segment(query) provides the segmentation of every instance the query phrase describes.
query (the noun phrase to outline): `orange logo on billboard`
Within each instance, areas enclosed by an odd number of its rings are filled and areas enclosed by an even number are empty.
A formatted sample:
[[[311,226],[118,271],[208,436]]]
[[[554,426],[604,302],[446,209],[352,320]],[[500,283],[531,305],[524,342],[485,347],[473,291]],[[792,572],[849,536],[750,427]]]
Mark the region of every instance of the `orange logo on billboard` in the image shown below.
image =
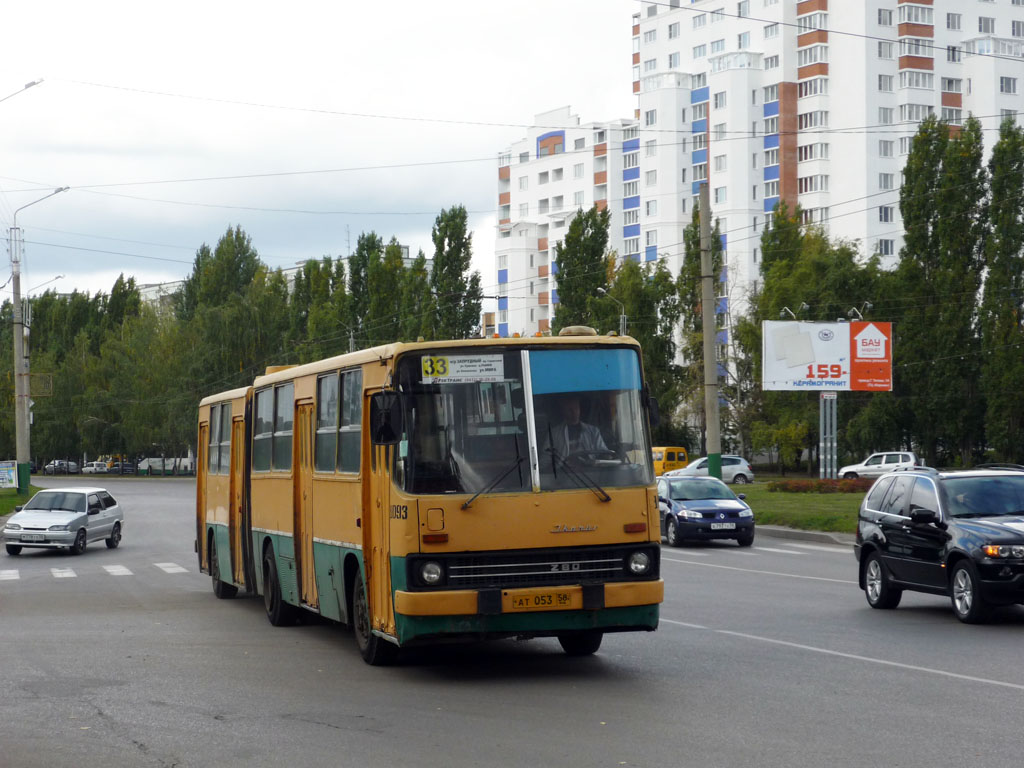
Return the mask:
[[[850,322],[851,364],[850,390],[855,391],[892,391],[892,323],[860,322]]]

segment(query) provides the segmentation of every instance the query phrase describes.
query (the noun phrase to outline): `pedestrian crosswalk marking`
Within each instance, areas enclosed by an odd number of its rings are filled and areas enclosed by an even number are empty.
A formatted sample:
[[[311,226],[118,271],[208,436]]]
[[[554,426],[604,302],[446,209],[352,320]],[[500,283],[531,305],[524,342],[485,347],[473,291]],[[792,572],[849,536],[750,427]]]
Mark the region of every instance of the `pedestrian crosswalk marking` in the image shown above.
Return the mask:
[[[0,570],[0,581],[9,580],[17,580],[20,578],[19,571],[15,569],[16,570]]]
[[[77,575],[72,568],[50,568],[51,572],[54,578],[75,578]]]
[[[776,553],[794,555],[804,555],[808,553],[803,552],[799,552],[791,550],[779,549],[767,547],[759,547],[754,548],[760,551],[771,552]]]
[[[188,573],[187,569],[178,565],[175,563],[155,563],[154,565],[167,573]]]
[[[803,549],[825,552],[847,554],[852,550],[848,548],[840,546],[826,546],[809,544],[794,543],[788,546],[797,547]]]
[[[111,576],[128,576],[133,575],[132,571],[126,567],[121,565],[102,566]]]

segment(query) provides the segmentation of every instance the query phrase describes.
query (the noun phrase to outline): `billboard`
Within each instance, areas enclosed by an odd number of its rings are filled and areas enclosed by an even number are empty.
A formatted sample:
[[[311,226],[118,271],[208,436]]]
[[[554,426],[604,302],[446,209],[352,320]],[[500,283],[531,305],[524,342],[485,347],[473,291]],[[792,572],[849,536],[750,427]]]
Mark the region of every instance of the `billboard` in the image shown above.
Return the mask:
[[[831,391],[892,391],[892,323],[858,321],[846,322],[765,321],[762,325],[763,348],[762,385],[765,390],[799,391],[804,390]]]

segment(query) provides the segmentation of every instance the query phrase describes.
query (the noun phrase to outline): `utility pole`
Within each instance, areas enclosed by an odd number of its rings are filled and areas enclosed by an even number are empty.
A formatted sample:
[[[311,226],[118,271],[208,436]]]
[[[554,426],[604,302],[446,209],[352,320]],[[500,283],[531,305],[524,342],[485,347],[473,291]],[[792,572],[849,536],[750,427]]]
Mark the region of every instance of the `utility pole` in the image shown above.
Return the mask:
[[[31,469],[29,412],[30,382],[29,361],[25,343],[27,336],[21,292],[20,279],[22,260],[22,243],[21,233],[17,226],[17,214],[25,208],[67,190],[69,187],[62,187],[45,196],[14,210],[12,221],[12,226],[9,231],[9,246],[12,270],[13,336],[14,369],[15,379],[15,418],[17,475],[19,493],[25,493],[28,489]]]
[[[704,367],[704,389],[708,475],[722,479],[718,373],[716,356],[715,283],[717,275],[713,275],[712,242],[709,187],[706,182],[701,184],[699,194],[699,213],[701,257],[702,309]]]

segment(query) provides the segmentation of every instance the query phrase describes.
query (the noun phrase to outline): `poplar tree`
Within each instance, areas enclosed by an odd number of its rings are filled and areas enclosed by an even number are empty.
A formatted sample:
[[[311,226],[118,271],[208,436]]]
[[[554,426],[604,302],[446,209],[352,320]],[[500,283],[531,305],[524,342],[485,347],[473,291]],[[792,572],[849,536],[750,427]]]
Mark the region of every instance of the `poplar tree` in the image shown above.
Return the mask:
[[[405,269],[402,257],[402,249],[396,238],[392,237],[385,249],[382,258],[371,260],[367,275],[367,282],[369,301],[365,327],[368,346],[390,343],[399,340],[401,329],[402,301],[401,287],[405,278]]]
[[[359,234],[355,251],[349,256],[348,277],[348,312],[347,323],[351,332],[354,336],[356,349],[368,346],[365,330],[365,321],[369,308],[370,299],[368,281],[368,276],[371,260],[379,259],[383,246],[382,240],[375,232]]]
[[[405,272],[401,289],[401,314],[400,339],[407,341],[414,341],[419,337],[429,338],[433,308],[430,295],[429,275],[425,255],[421,249],[412,264]]]
[[[1001,460],[1019,463],[1024,459],[1024,321],[1024,210],[1021,206],[1021,197],[1024,192],[1024,130],[1008,119],[1003,122],[989,165],[991,192],[989,215],[990,231],[984,254],[986,277],[979,319],[982,352],[981,385],[987,404],[985,420],[987,441]]]
[[[607,289],[609,283],[606,255],[611,215],[608,210],[600,210],[595,206],[587,211],[579,211],[570,223],[564,239],[555,244],[555,265],[557,269],[558,299],[551,327],[555,335],[564,327],[575,325],[590,325],[595,323],[595,315],[601,305],[607,306],[609,302],[601,297],[597,289]]]
[[[429,281],[433,301],[432,322],[429,334],[436,339],[457,339],[470,337],[479,326],[482,297],[479,271],[470,273],[472,258],[472,235],[468,230],[468,215],[464,206],[459,205],[447,210],[443,209],[436,218],[431,234],[435,249]]]

